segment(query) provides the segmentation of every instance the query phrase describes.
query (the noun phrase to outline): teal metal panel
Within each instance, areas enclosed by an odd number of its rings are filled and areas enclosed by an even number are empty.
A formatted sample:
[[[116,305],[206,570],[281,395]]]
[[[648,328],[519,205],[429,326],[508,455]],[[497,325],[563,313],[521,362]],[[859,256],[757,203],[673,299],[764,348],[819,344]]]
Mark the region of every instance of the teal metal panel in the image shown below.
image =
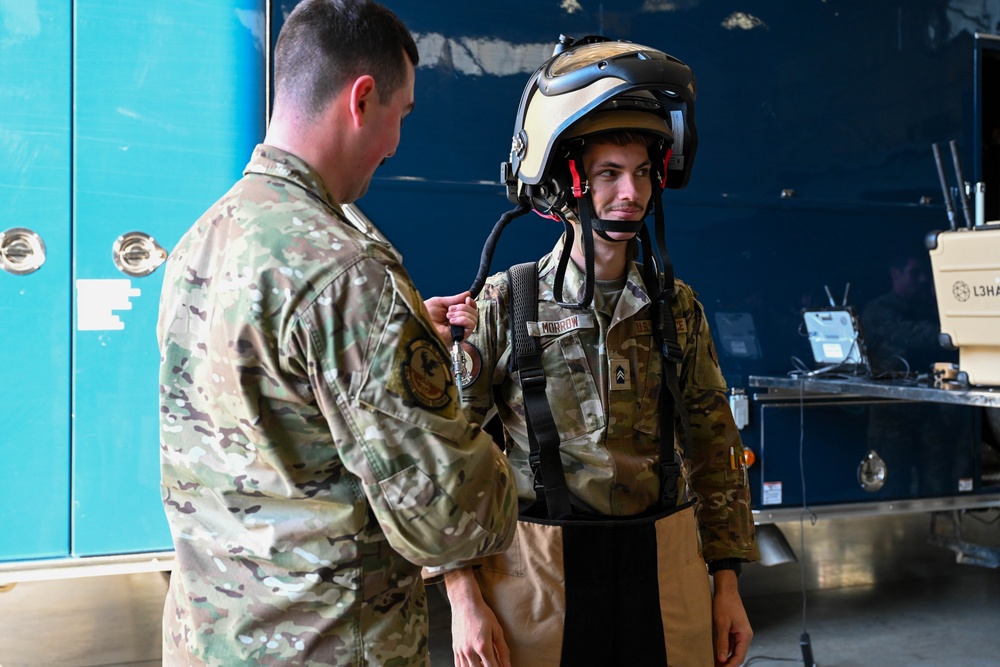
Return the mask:
[[[79,0],[75,3],[74,106],[74,217],[73,412],[73,554],[79,556],[157,550],[172,546],[159,494],[158,365],[155,330],[162,269],[140,278],[123,275],[112,260],[112,247],[120,235],[137,230],[151,235],[168,251],[193,221],[239,177],[253,146],[264,134],[264,0],[232,0],[206,3],[189,0]]]
[[[70,142],[70,8],[61,0],[40,0],[28,3],[0,3],[0,232],[17,227],[29,228],[38,234],[47,248],[47,261],[35,272],[19,276],[0,270],[0,367],[3,371],[3,392],[0,411],[0,561],[63,556],[69,552],[69,378]]]

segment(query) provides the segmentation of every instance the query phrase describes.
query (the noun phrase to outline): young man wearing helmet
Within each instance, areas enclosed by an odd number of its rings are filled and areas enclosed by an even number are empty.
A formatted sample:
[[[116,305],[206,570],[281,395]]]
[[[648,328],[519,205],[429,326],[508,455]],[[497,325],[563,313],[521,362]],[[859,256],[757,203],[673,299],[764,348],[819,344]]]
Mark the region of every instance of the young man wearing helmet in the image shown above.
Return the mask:
[[[443,570],[453,617],[452,628],[456,665],[634,664],[703,667],[742,664],[753,635],[736,586],[741,562],[758,559],[740,441],[704,313],[692,289],[673,277],[663,242],[662,190],[687,184],[696,142],[693,121],[694,81],[689,69],[677,60],[648,47],[596,38],[565,46],[535,74],[523,96],[506,176],[515,216],[530,209],[563,222],[566,233],[532,271],[530,284],[510,273],[492,276],[477,299],[477,329],[465,346],[470,373],[464,384],[467,411],[474,422],[499,416],[523,507],[514,544],[505,554]],[[469,306],[431,299],[429,306],[438,323],[472,324]],[[655,254],[643,220],[654,211],[660,252]],[[519,304],[538,290],[533,312]],[[505,215],[490,241],[510,221]],[[709,588],[709,571],[714,575],[714,599]],[[643,263],[635,262],[641,238]]]

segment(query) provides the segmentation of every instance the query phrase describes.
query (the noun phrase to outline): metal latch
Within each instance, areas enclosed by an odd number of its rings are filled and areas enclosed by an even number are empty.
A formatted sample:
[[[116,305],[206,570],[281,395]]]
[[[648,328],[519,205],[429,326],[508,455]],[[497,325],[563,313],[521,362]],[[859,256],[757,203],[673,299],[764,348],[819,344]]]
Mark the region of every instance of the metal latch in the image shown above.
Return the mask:
[[[38,234],[26,228],[12,228],[0,233],[0,267],[13,274],[22,275],[34,272],[44,264],[46,257],[44,243]]]
[[[142,232],[130,232],[121,236],[115,241],[112,251],[114,264],[120,271],[129,276],[138,277],[146,276],[156,270],[167,258],[167,252],[149,235]]]

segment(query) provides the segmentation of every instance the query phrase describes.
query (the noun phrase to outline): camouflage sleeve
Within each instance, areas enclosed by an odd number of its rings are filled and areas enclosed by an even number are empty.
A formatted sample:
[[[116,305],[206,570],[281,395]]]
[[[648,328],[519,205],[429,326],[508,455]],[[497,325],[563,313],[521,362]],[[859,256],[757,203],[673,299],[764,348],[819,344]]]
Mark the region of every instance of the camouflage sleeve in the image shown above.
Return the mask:
[[[363,257],[340,273],[303,314],[288,347],[303,359],[344,466],[356,476],[388,541],[402,556],[419,565],[435,565],[495,552],[507,548],[513,536],[517,508],[515,484],[506,457],[494,446],[489,436],[466,420],[457,405],[457,393],[447,353],[429,321],[423,303],[402,267],[390,259]]]
[[[725,383],[704,311],[690,287],[677,280],[678,296],[675,305],[675,318],[685,323],[684,332],[679,332],[679,338],[684,338],[684,357],[679,380],[684,403],[689,413],[692,432],[692,450],[686,463],[691,492],[698,500],[698,514],[704,558],[707,562],[727,558],[738,558],[750,561],[759,560],[755,538],[748,483],[743,465],[743,446],[728,403]],[[682,426],[677,424],[678,433],[682,433]]]
[[[495,414],[493,387],[502,381],[507,358],[506,349],[508,336],[506,312],[506,286],[503,274],[497,274],[489,279],[477,299],[478,321],[474,331],[463,344],[467,357],[469,380],[463,388],[464,399],[463,410],[471,423],[483,424]],[[425,568],[422,574],[426,582],[436,582],[447,572],[479,565],[479,559],[454,561],[438,567]]]

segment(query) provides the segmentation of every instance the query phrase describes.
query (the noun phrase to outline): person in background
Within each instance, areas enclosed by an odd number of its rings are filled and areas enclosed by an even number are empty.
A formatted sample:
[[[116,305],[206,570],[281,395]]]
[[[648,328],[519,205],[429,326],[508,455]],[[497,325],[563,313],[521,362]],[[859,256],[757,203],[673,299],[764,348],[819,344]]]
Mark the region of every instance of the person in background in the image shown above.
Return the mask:
[[[157,330],[161,355],[161,486],[176,553],[163,619],[163,657],[165,665],[428,665],[427,608],[420,567],[487,555],[505,548],[512,539],[517,502],[510,464],[488,436],[464,417],[445,348],[396,252],[375,227],[349,218],[343,206],[363,196],[377,167],[397,150],[403,118],[413,109],[417,50],[408,29],[386,8],[366,0],[304,0],[288,15],[275,48],[275,109],[263,143],[256,147],[242,178],[182,237],[167,262]]]
[[[940,326],[927,253],[902,253],[892,259],[889,266],[890,290],[866,304],[861,313],[862,325],[870,361],[877,373],[894,371],[901,372],[928,373],[933,363],[950,360],[954,355],[943,349],[938,340]]]
[[[887,474],[881,492],[885,497],[942,496],[953,491],[953,484],[971,464],[969,452],[954,446],[961,438],[957,436],[969,428],[967,414],[961,406],[933,403],[889,401],[868,406],[867,442],[869,449],[883,459]],[[866,304],[861,312],[862,331],[873,373],[876,378],[899,376],[904,381],[913,382],[930,374],[933,364],[957,362],[956,351],[943,348],[939,341],[940,325],[927,250],[907,248],[896,253],[889,262],[890,289]]]

